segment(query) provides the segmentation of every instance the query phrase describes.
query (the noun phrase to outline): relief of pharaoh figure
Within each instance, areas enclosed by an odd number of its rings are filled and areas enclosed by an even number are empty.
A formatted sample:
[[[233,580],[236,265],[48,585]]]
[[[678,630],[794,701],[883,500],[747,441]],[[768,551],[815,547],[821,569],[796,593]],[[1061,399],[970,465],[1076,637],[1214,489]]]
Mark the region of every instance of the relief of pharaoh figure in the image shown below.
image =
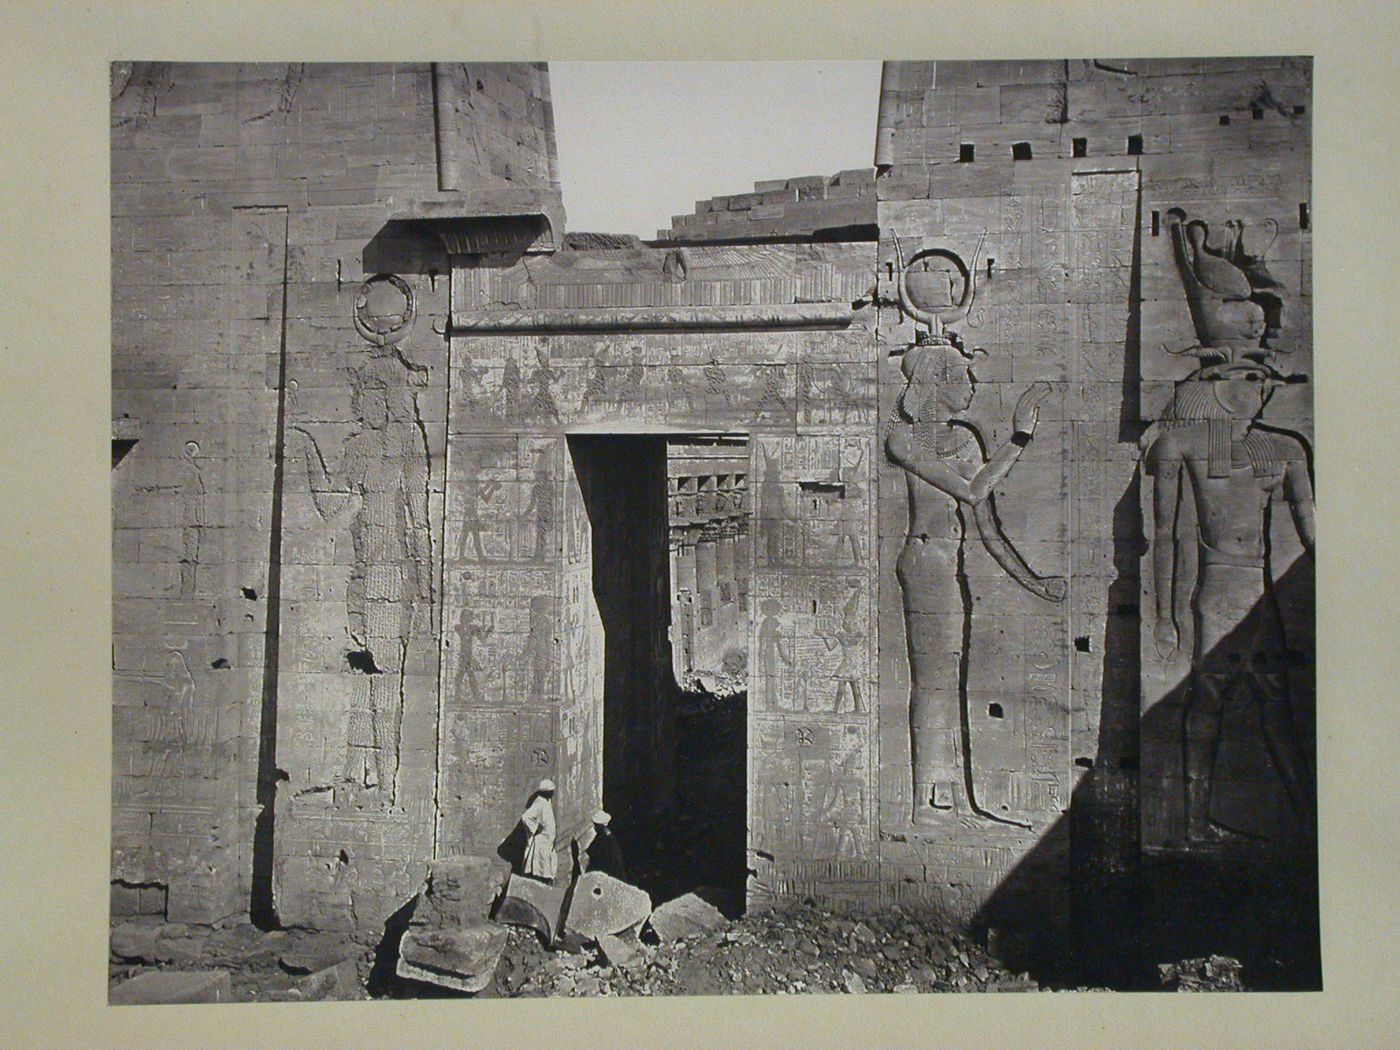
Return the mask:
[[[1260,415],[1283,376],[1265,363],[1209,365],[1178,385],[1171,406],[1155,434],[1150,431],[1144,469],[1154,478],[1152,567],[1155,593],[1154,644],[1164,660],[1176,655],[1181,635],[1173,600],[1183,568],[1179,548],[1196,558],[1195,586],[1191,598],[1191,668],[1185,700],[1183,754],[1187,840],[1198,845],[1224,844],[1257,836],[1214,820],[1211,809],[1216,759],[1226,705],[1238,700],[1252,703],[1257,710],[1260,731],[1279,777],[1303,829],[1312,829],[1314,797],[1308,758],[1294,718],[1287,675],[1287,647],[1280,609],[1271,596],[1269,541],[1272,506],[1285,501],[1305,552],[1314,548],[1313,499],[1307,451],[1301,439],[1260,424]],[[1194,503],[1196,535],[1185,539],[1177,535],[1185,501]]]
[[[353,548],[353,568],[346,590],[349,636],[360,651],[351,665],[358,671],[349,712],[344,779],[354,786],[375,790],[392,783],[396,774],[404,664],[411,638],[424,630],[432,598],[428,512],[429,453],[410,402],[409,383],[422,380],[393,352],[375,354],[354,376],[350,409],[359,426],[345,441],[337,463],[329,463],[315,437],[300,427],[292,427],[292,437],[300,436],[288,453],[303,458],[314,506],[321,519],[334,526],[347,519]]]
[[[956,309],[938,312],[918,308],[900,280],[901,303],[915,319],[930,325],[902,355],[901,368],[906,384],[886,436],[886,455],[906,472],[909,513],[908,535],[895,567],[903,594],[911,680],[910,719],[914,824],[932,825],[950,817],[971,816],[1003,823],[1016,823],[982,809],[976,799],[967,712],[966,684],[971,606],[965,569],[969,528],[1002,570],[1028,591],[1049,602],[1061,602],[1068,591],[1063,577],[1043,577],[1033,572],[1000,529],[992,495],[1009,474],[1035,433],[1041,403],[1052,390],[1046,382],[1034,383],[1020,395],[1013,412],[1013,436],[989,455],[978,427],[962,417],[973,402],[975,377],[960,338],[943,325],[967,315],[973,296],[972,272],[952,253],[940,253],[953,260],[965,287]]]

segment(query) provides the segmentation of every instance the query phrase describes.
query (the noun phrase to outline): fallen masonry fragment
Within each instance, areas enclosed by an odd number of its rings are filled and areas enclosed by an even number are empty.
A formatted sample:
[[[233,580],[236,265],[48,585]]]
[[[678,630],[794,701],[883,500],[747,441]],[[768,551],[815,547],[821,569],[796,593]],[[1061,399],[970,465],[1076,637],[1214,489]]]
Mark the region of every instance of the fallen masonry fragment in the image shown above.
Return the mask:
[[[548,944],[554,942],[562,927],[566,890],[525,876],[512,875],[507,883],[505,894],[497,908],[494,917],[497,922],[535,929]]]
[[[597,938],[597,944],[603,958],[609,965],[625,970],[633,968],[643,962],[644,958],[637,940],[631,936],[618,936],[604,933]]]
[[[1164,988],[1178,992],[1210,992],[1241,991],[1244,987],[1241,978],[1243,967],[1238,959],[1216,955],[1208,957],[1182,960],[1173,964],[1159,964],[1160,979]]]
[[[492,982],[507,942],[508,930],[504,926],[488,921],[456,929],[410,929],[402,939],[396,972],[401,977],[424,981],[460,991],[472,993],[480,992]]]
[[[509,875],[509,864],[497,857],[475,856],[452,856],[429,861],[427,875],[411,920],[413,924],[444,928],[469,925],[489,918]]]
[[[356,952],[356,948],[343,934],[321,931],[292,931],[287,937],[278,955],[279,964],[288,972],[295,975],[304,975],[316,973],[329,969],[346,960]]]
[[[142,973],[118,985],[109,992],[109,1005],[155,1005],[226,1002],[232,999],[230,976],[227,971],[187,971],[161,970]]]
[[[659,906],[652,914],[649,921],[652,930],[662,942],[723,927],[728,921],[718,909],[693,893],[688,893]]]
[[[601,936],[638,930],[652,913],[651,898],[645,891],[600,872],[587,872],[578,879],[574,887],[566,921],[569,930],[585,938],[595,940]]]
[[[370,998],[359,980],[354,960],[346,959],[334,965],[297,980],[294,989],[302,1001],[346,1001]]]

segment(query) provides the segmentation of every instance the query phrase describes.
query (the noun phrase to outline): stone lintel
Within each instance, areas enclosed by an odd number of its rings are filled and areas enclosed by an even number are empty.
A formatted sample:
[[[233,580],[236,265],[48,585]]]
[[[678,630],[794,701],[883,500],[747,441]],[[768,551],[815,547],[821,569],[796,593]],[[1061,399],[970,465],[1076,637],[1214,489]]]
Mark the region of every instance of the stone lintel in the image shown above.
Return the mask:
[[[848,327],[852,322],[853,308],[847,303],[803,303],[765,306],[687,307],[622,309],[548,309],[513,311],[460,311],[452,314],[453,334],[649,331],[687,330],[692,331],[724,331],[758,329],[831,329]]]

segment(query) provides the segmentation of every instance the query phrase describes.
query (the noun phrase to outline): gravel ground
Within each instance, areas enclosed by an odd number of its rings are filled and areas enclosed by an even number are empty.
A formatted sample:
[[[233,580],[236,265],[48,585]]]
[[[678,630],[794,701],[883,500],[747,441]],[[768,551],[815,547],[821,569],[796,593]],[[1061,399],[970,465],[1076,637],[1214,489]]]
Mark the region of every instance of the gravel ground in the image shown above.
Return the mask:
[[[549,949],[532,930],[513,927],[494,982],[481,997],[848,994],[936,992],[1027,992],[1044,990],[1028,975],[1007,970],[981,946],[932,915],[908,907],[840,915],[808,901],[734,920],[719,928],[663,944],[646,931],[641,939],[627,939],[632,957],[614,964],[598,945],[573,938]],[[229,970],[236,1001],[302,1001],[322,999],[451,997],[458,993],[392,976],[393,958],[377,959],[377,945],[365,937],[304,931],[260,931],[246,924],[217,929],[139,920],[114,926],[109,981],[114,985],[146,969]],[[1238,960],[1217,955],[1158,966],[1162,989],[1180,991],[1245,991]]]
[[[513,931],[498,979],[499,995],[512,996],[775,994],[957,991],[1035,991],[1038,985],[1027,976],[1006,971],[979,946],[934,920],[899,908],[858,916],[837,915],[809,903],[742,918],[721,929],[664,944],[639,944],[638,961],[627,967],[612,966],[600,950],[587,945],[574,952],[548,952],[529,931]]]

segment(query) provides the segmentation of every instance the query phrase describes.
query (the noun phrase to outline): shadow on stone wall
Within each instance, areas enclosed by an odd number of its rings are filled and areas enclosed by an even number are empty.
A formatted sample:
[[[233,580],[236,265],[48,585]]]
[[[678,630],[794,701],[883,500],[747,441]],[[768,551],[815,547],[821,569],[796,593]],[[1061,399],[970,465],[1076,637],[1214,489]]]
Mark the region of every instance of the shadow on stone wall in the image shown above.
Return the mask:
[[[1319,990],[1321,986],[1316,840],[1311,834],[1285,840],[1141,851],[1137,841],[1137,754],[1124,751],[1123,729],[1135,721],[1135,690],[1107,690],[1101,718],[1100,754],[1073,794],[1068,811],[1007,876],[975,918],[973,927],[993,940],[1004,963],[1052,986],[1106,986],[1130,991],[1158,988],[1157,964],[1217,954],[1241,960],[1243,982],[1249,990]],[[1286,608],[1311,609],[1311,563],[1297,561],[1229,637],[1256,637],[1259,618],[1276,616],[1274,601]],[[1180,739],[1185,681],[1141,717],[1140,739]],[[1315,755],[1310,661],[1295,671],[1294,718],[1308,753]],[[1071,914],[1068,929],[1046,914],[1047,885],[1056,877],[1070,879]],[[1261,734],[1252,739],[1256,769],[1273,769]],[[1109,655],[1138,645],[1125,628],[1110,644]],[[1234,715],[1257,725],[1258,711],[1235,710]],[[1068,869],[1055,870],[1067,844],[1072,858]],[[1250,702],[1232,701],[1234,708],[1253,707]],[[1136,484],[1123,501],[1136,497]]]

